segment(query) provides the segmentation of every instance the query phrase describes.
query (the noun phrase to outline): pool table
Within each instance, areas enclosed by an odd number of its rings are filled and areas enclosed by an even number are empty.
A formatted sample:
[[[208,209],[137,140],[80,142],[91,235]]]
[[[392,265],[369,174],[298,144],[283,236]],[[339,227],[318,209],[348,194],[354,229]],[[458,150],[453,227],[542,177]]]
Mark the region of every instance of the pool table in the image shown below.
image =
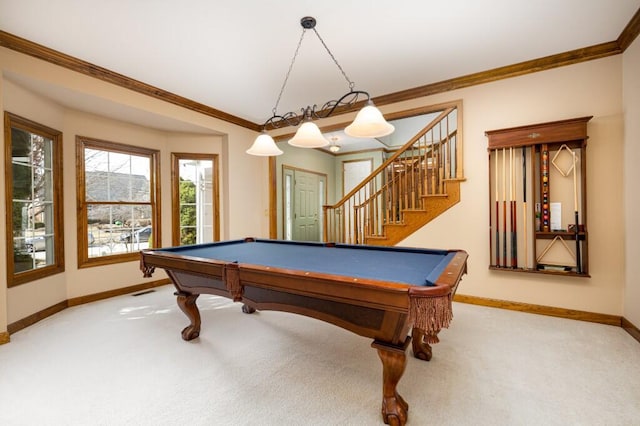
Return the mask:
[[[243,303],[242,309],[246,314],[259,310],[275,310],[298,314],[322,320],[373,340],[372,345],[377,351],[383,365],[383,391],[382,414],[385,424],[406,424],[408,405],[395,389],[406,367],[406,350],[411,340],[414,356],[427,361],[432,355],[430,344],[437,342],[440,329],[448,326],[452,318],[452,298],[462,277],[466,273],[467,253],[461,250],[438,250],[400,247],[387,247],[301,242],[247,238],[246,239],[177,247],[142,250],[141,255],[141,269],[145,277],[150,277],[156,268],[164,269],[176,287],[177,304],[191,322],[182,332],[182,339],[190,340],[199,336],[201,320],[196,300],[200,294],[220,295]]]

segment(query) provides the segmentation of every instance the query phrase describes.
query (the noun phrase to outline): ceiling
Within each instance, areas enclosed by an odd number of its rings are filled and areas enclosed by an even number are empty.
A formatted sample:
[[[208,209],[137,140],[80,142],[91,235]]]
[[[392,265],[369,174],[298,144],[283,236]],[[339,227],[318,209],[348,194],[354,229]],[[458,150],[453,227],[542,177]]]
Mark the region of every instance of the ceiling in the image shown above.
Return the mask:
[[[191,0],[184,2],[169,0],[120,0],[102,1],[80,0],[0,0],[0,30],[28,40],[254,123],[261,124],[271,116],[302,31],[299,20],[306,15],[317,18],[316,29],[357,90],[364,90],[376,97],[517,63],[616,40],[640,7],[640,0],[455,0],[439,1],[417,0],[390,1],[322,0],[268,1],[252,0]],[[278,107],[280,114],[338,98],[349,90],[348,83],[312,31],[307,31]],[[51,93],[78,108],[111,116],[119,114],[117,106],[64,91],[17,75],[5,75],[18,83],[43,93]],[[154,120],[141,112],[126,111],[127,118],[143,124]],[[170,120],[162,125],[183,131],[196,130]]]

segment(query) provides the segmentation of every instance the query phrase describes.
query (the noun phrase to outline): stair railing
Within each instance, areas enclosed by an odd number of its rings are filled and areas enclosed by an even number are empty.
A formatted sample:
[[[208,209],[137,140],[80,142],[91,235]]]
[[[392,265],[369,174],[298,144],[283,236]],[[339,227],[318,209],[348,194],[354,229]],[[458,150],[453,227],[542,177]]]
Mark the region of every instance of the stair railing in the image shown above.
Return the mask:
[[[446,109],[391,156],[365,179],[335,204],[323,206],[324,240],[350,244],[365,244],[368,238],[384,237],[384,225],[389,224],[402,224],[404,211],[424,209],[424,197],[446,195],[445,182],[450,179],[462,179],[462,151],[458,137],[457,107],[453,106]]]

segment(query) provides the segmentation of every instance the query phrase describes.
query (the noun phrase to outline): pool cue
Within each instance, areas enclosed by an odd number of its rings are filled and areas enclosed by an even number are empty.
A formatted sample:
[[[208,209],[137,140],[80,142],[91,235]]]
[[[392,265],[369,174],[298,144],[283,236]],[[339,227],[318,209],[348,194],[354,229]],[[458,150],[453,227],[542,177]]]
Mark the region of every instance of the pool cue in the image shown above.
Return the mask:
[[[541,163],[540,163],[542,179],[541,200],[541,226],[540,230],[543,232],[549,232],[549,220],[550,216],[549,207],[549,184],[548,177],[549,173],[548,162],[548,148],[547,144],[542,144],[541,147]]]
[[[511,268],[517,268],[517,231],[516,198],[516,190],[515,185],[517,172],[515,165],[515,150],[510,147],[510,167],[511,181],[510,186],[511,192],[510,196],[511,208]]]
[[[495,229],[496,239],[495,246],[496,266],[500,266],[500,260],[499,247],[500,243],[499,230],[499,203],[498,180],[498,161],[499,149],[494,150],[496,163],[495,168],[495,212],[496,216],[495,223]]]
[[[507,265],[507,240],[506,236],[507,230],[507,225],[506,218],[507,214],[506,203],[506,152],[504,147],[502,150],[502,161],[503,183],[503,260],[503,266],[506,267]]]
[[[574,151],[572,151],[573,159],[574,200],[575,227],[576,254],[576,269],[578,274],[582,274],[581,255],[580,249],[579,230],[579,218],[578,207],[577,184],[577,171],[576,156]]]
[[[527,269],[528,265],[527,239],[527,208],[526,185],[526,147],[522,147],[522,151],[523,187],[523,222],[524,244],[524,268]]]

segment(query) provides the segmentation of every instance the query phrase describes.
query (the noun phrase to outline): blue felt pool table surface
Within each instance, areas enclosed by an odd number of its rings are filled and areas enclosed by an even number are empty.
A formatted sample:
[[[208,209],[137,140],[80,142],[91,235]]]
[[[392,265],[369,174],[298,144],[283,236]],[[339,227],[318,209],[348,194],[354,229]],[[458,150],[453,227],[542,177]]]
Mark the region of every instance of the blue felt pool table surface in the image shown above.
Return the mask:
[[[182,256],[245,264],[259,265],[277,268],[379,280],[416,286],[433,286],[436,281],[457,251],[399,247],[386,247],[305,242],[298,242],[275,240],[248,239],[175,247],[154,250]]]

